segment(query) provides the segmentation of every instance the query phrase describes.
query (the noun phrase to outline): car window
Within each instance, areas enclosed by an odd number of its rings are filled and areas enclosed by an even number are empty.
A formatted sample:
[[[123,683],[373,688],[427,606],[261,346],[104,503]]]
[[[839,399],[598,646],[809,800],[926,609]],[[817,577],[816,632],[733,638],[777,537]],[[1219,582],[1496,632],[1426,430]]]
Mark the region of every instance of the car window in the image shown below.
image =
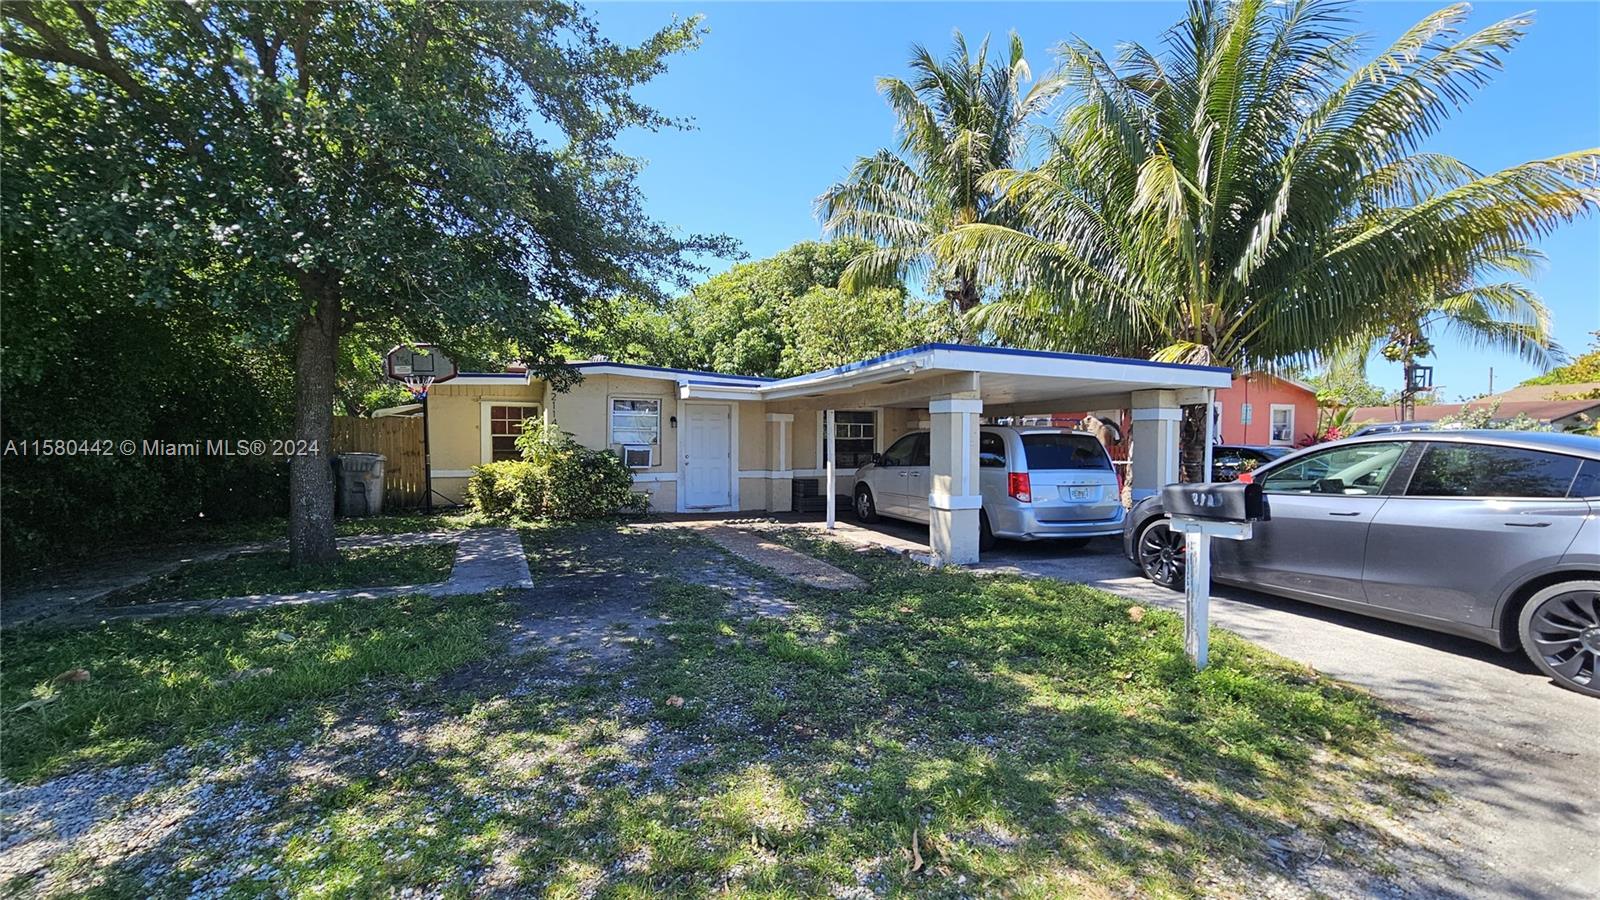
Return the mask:
[[[1403,453],[1406,445],[1401,442],[1373,442],[1334,447],[1307,455],[1287,465],[1279,466],[1261,478],[1264,491],[1283,493],[1326,493],[1350,495],[1364,495],[1379,494]]]
[[[1407,496],[1440,497],[1501,497],[1556,498],[1566,497],[1582,462],[1574,457],[1520,448],[1470,443],[1438,442],[1429,444],[1423,452],[1406,492]]]
[[[1006,468],[1005,440],[1000,434],[990,432],[981,432],[979,442],[979,452],[980,468]]]
[[[1569,497],[1580,498],[1600,498],[1600,461],[1592,460],[1584,460],[1569,492]]]
[[[917,440],[913,443],[910,466],[930,466],[930,436],[926,433],[921,433],[914,436]]]
[[[898,440],[887,450],[881,456],[880,466],[905,466],[912,465],[912,459],[918,438],[926,436],[915,434],[908,434]]]
[[[1083,434],[1045,433],[1022,434],[1021,440],[1028,468],[1033,471],[1081,469],[1109,470],[1112,465],[1097,438]]]

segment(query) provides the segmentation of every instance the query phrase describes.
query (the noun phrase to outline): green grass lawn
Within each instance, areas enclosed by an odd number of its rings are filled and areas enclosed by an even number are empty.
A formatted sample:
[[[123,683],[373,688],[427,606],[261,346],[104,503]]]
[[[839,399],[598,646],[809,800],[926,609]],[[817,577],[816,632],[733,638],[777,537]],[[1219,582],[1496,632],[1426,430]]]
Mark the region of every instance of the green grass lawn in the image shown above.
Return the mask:
[[[347,588],[432,584],[449,578],[457,546],[454,542],[389,547],[349,548],[340,551],[340,559],[331,565],[291,567],[288,551],[266,551],[236,554],[223,558],[188,563],[169,573],[108,595],[101,602],[112,607],[178,600],[198,600],[258,594],[271,594]]]
[[[474,698],[435,755],[400,774],[302,795],[315,814],[307,832],[274,861],[291,890],[313,893],[451,884],[464,872],[497,865],[519,888],[550,896],[813,896],[858,889],[889,896],[1194,896],[1252,892],[1257,873],[1273,866],[1269,841],[1317,849],[1331,864],[1380,869],[1349,835],[1386,803],[1411,802],[1383,711],[1370,698],[1225,634],[1216,634],[1211,668],[1196,675],[1185,660],[1180,619],[1079,585],[940,572],[818,544],[803,546],[868,580],[867,592],[832,594],[777,583],[804,611],[787,621],[736,618],[718,590],[670,577],[657,585],[650,609],[668,619],[653,645],[619,670],[512,699],[491,690]],[[639,535],[628,551],[609,558],[578,530],[530,533],[531,554],[576,541],[596,571],[649,567],[668,573],[685,548],[680,537]],[[407,829],[426,810],[435,813],[421,842]]]
[[[682,532],[627,533],[627,526],[605,523],[526,530],[533,565],[561,551],[582,562],[576,574],[663,622],[633,655],[582,674],[553,657],[496,675],[427,679],[488,652],[493,603],[335,607],[282,613],[317,620],[145,624],[5,646],[7,771],[28,778],[80,760],[115,760],[240,717],[290,709],[294,691],[328,697],[352,689],[353,653],[380,675],[408,665],[398,705],[435,714],[398,757],[384,744],[341,745],[337,774],[289,782],[256,827],[286,840],[250,851],[249,865],[271,867],[272,881],[234,885],[240,896],[279,890],[298,895],[390,894],[411,886],[452,896],[494,891],[555,897],[762,896],[1252,896],[1292,864],[1352,871],[1355,892],[1384,891],[1385,856],[1370,824],[1419,799],[1384,710],[1369,697],[1219,631],[1213,635],[1211,667],[1197,675],[1185,660],[1180,618],[1078,585],[924,569],[901,560],[784,538],[864,578],[866,591],[830,593],[793,586],[732,560],[719,564],[765,583],[798,606],[788,619],[738,616],[722,591],[695,581],[710,550]],[[191,879],[236,864],[228,831],[185,836],[155,886],[180,894]],[[273,635],[281,629],[311,641],[331,675],[228,680],[227,673],[265,665],[287,677],[299,655]],[[35,714],[10,710],[75,664],[104,670]],[[570,594],[535,590],[519,615],[581,601]],[[144,872],[108,867],[108,882],[149,894]],[[387,622],[379,632],[316,617],[358,615]]]
[[[417,597],[282,608],[239,616],[201,616],[109,623],[89,628],[9,630],[0,634],[0,729],[4,736],[0,770],[13,779],[34,779],[81,764],[109,765],[137,761],[174,744],[206,738],[237,722],[259,722],[284,713],[310,714],[316,701],[336,699],[377,680],[430,678],[486,656],[500,645],[495,634],[505,608],[496,597],[476,596],[439,599]],[[86,682],[60,676],[76,670],[87,672]]]

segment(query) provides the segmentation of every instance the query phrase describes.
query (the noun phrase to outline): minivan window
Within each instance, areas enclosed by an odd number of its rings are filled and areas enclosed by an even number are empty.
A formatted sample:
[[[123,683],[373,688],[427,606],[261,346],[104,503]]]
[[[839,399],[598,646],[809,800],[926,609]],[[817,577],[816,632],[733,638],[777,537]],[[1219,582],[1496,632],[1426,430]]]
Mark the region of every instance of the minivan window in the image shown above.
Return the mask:
[[[1021,439],[1028,468],[1033,471],[1049,470],[1086,469],[1110,470],[1111,464],[1098,439],[1090,435],[1055,433],[1022,434]]]
[[[925,438],[925,435],[911,434],[902,437],[881,455],[880,466],[893,467],[914,465],[913,459],[919,438]]]
[[[1407,496],[1436,497],[1493,497],[1566,498],[1580,466],[1580,460],[1574,457],[1519,448],[1480,444],[1431,442],[1424,451],[1406,492]]]
[[[981,432],[979,443],[979,452],[980,468],[1006,468],[1005,442],[1000,434],[992,432]]]

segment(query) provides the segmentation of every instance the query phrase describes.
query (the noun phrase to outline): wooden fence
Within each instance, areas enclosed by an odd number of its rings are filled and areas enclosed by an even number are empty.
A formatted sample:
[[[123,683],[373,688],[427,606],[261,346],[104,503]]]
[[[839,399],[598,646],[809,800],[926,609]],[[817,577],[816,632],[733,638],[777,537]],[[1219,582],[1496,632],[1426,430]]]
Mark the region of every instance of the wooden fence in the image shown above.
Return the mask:
[[[333,427],[333,453],[356,452],[378,453],[385,456],[385,508],[413,508],[422,506],[426,496],[422,420],[421,416],[391,416],[376,418],[335,416]]]

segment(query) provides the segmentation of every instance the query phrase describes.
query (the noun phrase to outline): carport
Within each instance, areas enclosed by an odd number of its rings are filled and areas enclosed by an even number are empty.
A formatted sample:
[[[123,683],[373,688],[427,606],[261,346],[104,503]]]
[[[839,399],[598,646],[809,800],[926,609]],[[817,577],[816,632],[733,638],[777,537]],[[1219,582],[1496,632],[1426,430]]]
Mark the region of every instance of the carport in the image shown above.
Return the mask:
[[[967,564],[979,561],[978,433],[981,419],[1040,414],[1076,409],[1131,409],[1133,454],[1130,476],[1135,501],[1178,479],[1180,406],[1212,403],[1213,392],[1231,384],[1231,369],[1064,353],[946,344],[929,344],[816,373],[750,386],[683,383],[679,395],[684,399],[760,400],[765,403],[769,451],[774,473],[783,471],[793,455],[789,424],[797,413],[823,412],[825,419],[827,519],[832,527],[839,474],[834,471],[835,409],[867,406],[926,410],[930,438],[930,542],[934,559],[945,564]]]

